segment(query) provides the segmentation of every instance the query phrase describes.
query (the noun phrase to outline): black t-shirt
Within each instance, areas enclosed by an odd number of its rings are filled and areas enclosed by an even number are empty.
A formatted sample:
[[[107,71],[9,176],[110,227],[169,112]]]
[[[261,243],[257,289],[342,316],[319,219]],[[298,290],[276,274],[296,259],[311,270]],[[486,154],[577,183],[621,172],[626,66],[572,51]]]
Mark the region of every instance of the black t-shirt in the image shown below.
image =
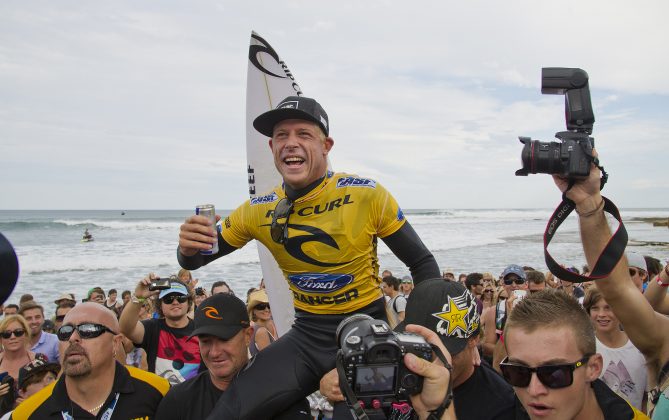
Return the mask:
[[[143,340],[140,345],[147,353],[148,370],[166,379],[173,385],[183,382],[196,376],[200,370],[201,360],[199,350],[199,342],[197,338],[188,339],[194,328],[194,322],[189,319],[188,325],[183,328],[173,328],[168,326],[164,319],[149,319],[141,321],[144,326],[145,332]]]
[[[472,376],[453,390],[456,415],[458,419],[515,419],[515,397],[513,389],[505,380],[483,360],[480,367],[476,367]]]
[[[215,387],[211,380],[208,370],[200,373],[195,377],[183,383],[173,386],[161,402],[156,413],[155,419],[166,420],[178,420],[205,419],[210,414],[219,398],[224,392]],[[310,409],[307,401],[304,399],[273,419],[311,419],[310,414]]]

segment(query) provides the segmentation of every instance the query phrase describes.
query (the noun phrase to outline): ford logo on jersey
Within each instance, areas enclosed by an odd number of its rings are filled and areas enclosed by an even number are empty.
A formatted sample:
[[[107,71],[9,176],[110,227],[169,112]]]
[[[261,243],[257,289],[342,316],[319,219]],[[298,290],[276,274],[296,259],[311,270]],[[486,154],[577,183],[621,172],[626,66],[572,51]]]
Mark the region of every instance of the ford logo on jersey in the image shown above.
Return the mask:
[[[373,179],[359,178],[350,176],[348,177],[344,177],[337,180],[336,188],[349,187],[365,187],[376,188],[376,181],[372,180]]]
[[[263,204],[272,202],[278,200],[278,195],[274,192],[271,193],[271,194],[263,196],[252,198],[250,201],[250,205],[252,205]]]
[[[347,274],[336,274],[314,273],[308,273],[304,274],[297,274],[288,276],[289,280],[301,291],[312,293],[329,293],[340,289],[351,283],[353,280],[353,275]]]

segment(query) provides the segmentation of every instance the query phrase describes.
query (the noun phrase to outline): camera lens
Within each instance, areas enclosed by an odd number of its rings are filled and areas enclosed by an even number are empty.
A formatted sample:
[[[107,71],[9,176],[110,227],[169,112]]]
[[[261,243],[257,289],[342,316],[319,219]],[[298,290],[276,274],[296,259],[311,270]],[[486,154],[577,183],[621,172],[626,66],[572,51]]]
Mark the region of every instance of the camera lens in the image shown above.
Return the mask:
[[[560,174],[564,172],[564,165],[562,161],[562,143],[556,142],[542,142],[538,140],[533,140],[520,138],[524,145],[521,155],[521,159],[523,168],[515,173],[518,175],[526,175],[530,173]],[[564,158],[569,159],[569,153]]]

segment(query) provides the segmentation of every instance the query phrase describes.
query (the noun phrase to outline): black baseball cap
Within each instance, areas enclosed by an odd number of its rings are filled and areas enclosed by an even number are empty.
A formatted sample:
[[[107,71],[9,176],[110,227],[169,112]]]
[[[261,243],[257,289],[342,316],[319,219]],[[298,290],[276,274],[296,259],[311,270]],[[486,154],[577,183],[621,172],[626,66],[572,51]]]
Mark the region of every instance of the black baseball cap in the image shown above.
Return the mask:
[[[18,378],[19,388],[25,388],[27,380],[33,376],[42,372],[51,371],[57,376],[60,370],[60,364],[53,362],[49,362],[45,355],[37,354],[34,360],[20,368],[19,371]]]
[[[466,346],[469,338],[476,336],[480,331],[480,317],[478,313],[475,299],[467,289],[459,282],[446,282],[441,278],[421,281],[410,294],[405,311],[405,320],[396,326],[396,330],[403,331],[407,324],[417,324],[436,332],[451,355],[455,355],[463,350]]]
[[[275,108],[260,115],[253,121],[253,125],[256,130],[267,137],[272,137],[274,126],[281,121],[289,119],[296,119],[307,120],[318,124],[326,135],[329,136],[329,124],[327,114],[318,102],[314,99],[301,96],[289,96],[281,101]]]
[[[245,304],[241,300],[235,296],[230,294],[215,294],[202,302],[195,311],[194,316],[194,320],[195,328],[190,337],[201,335],[209,335],[217,337],[223,340],[228,340],[235,336],[241,329],[251,326]]]

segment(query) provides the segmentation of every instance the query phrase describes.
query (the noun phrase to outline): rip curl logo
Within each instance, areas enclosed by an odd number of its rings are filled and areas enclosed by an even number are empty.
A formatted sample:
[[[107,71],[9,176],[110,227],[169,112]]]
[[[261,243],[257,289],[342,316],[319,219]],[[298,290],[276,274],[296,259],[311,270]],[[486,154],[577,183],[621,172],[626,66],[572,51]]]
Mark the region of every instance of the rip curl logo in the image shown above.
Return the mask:
[[[278,196],[274,191],[270,194],[250,199],[250,205],[252,206],[254,205],[270,203],[278,200]]]
[[[283,60],[282,62],[275,50],[261,37],[254,33],[251,38],[255,40],[260,44],[251,45],[249,49],[249,60],[252,65],[260,71],[270,76],[283,79],[287,78],[292,81],[292,87],[298,96],[302,95],[302,92],[294,77]],[[284,73],[284,75],[276,74],[266,68],[265,66],[258,57],[259,53],[264,53],[272,58],[276,64],[280,66]]]
[[[218,310],[212,306],[208,306],[203,308],[204,315],[210,319],[221,320],[223,319],[219,314]]]
[[[437,333],[450,337],[455,337],[464,339],[468,338],[478,329],[480,320],[474,301],[471,295],[468,291],[464,291],[461,295],[456,297],[448,296],[448,302],[443,305],[441,312],[432,313],[432,315],[439,320],[436,326]]]
[[[341,289],[352,282],[354,277],[349,274],[337,274],[315,273],[307,273],[287,276],[291,283],[300,290],[309,293],[329,293]]]
[[[339,247],[334,238],[322,230],[312,226],[296,224],[289,224],[287,227],[293,230],[301,231],[307,233],[307,235],[300,235],[290,236],[284,244],[284,247],[290,256],[306,263],[322,267],[334,267],[344,265],[350,263],[350,261],[335,263],[331,263],[320,261],[306,254],[302,249],[302,245],[312,242],[317,242],[335,249],[339,250]]]

